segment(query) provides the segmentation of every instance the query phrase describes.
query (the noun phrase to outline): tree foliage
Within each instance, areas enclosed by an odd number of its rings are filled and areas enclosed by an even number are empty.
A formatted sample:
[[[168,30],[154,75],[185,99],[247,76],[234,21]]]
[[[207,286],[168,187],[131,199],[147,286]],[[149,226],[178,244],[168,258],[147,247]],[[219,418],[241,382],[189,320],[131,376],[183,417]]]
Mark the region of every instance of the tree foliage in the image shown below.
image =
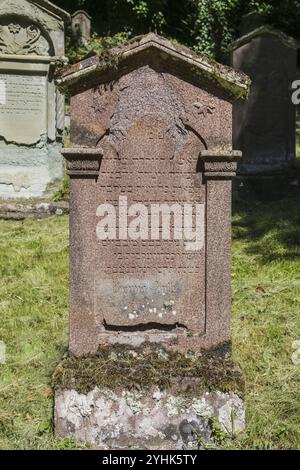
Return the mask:
[[[239,35],[241,17],[252,10],[264,14],[268,23],[294,37],[300,40],[300,0],[250,0],[246,2],[242,0],[97,0],[53,0],[57,5],[72,13],[78,9],[85,9],[93,18],[94,31],[100,36],[105,37],[114,36],[121,33],[121,37],[126,36],[130,37],[152,31],[172,38],[198,51],[204,52],[220,60],[226,60],[229,46]]]

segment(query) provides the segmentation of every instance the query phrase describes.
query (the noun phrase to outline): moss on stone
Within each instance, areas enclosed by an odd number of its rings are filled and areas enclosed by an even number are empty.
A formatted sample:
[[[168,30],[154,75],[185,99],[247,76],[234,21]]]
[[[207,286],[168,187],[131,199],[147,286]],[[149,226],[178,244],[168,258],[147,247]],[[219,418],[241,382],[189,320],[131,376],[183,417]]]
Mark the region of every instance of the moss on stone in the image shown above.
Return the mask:
[[[55,370],[53,377],[53,387],[63,389],[73,389],[80,393],[88,393],[95,388],[115,390],[119,389],[138,390],[149,389],[155,385],[162,390],[171,389],[179,394],[192,396],[205,391],[218,390],[222,392],[234,392],[242,396],[244,389],[244,381],[240,371],[229,357],[217,356],[210,351],[199,357],[187,356],[173,352],[168,352],[162,349],[146,353],[141,351],[134,351],[124,346],[116,346],[108,348],[100,348],[96,355],[77,358],[70,354],[65,357]]]

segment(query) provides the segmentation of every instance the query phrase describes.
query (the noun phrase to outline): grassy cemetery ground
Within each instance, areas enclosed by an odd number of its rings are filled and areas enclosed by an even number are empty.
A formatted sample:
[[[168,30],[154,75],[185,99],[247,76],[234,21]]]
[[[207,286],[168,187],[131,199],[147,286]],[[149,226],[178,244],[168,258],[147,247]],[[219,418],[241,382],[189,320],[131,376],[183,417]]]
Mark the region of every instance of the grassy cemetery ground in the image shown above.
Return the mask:
[[[233,312],[234,356],[245,372],[247,383],[248,432],[239,440],[222,443],[225,448],[248,448],[255,449],[300,448],[300,401],[299,397],[300,377],[300,368],[291,362],[292,342],[300,338],[299,308],[300,304],[300,197],[287,197],[281,201],[271,202],[240,203],[235,207],[233,253],[233,289],[234,297]],[[52,439],[52,417],[53,397],[51,389],[51,374],[67,348],[68,250],[68,217],[44,219],[15,222],[1,221],[0,256],[1,275],[0,298],[1,327],[0,336],[7,346],[7,365],[0,365],[0,449],[18,448],[76,448],[75,443]]]
[[[247,432],[241,439],[223,442],[223,448],[246,449],[300,449],[300,366],[294,366],[291,360],[293,342],[300,339],[300,197],[290,195],[279,201],[267,202],[251,202],[235,204],[233,224],[233,331],[234,357],[244,370],[247,383]],[[0,221],[0,267],[1,271],[0,292],[0,313],[1,317],[0,338],[7,346],[7,365],[0,365],[0,449],[63,449],[80,448],[75,443],[65,440],[54,440],[52,434],[52,420],[53,398],[51,387],[51,374],[67,349],[68,273],[68,217],[19,222]]]

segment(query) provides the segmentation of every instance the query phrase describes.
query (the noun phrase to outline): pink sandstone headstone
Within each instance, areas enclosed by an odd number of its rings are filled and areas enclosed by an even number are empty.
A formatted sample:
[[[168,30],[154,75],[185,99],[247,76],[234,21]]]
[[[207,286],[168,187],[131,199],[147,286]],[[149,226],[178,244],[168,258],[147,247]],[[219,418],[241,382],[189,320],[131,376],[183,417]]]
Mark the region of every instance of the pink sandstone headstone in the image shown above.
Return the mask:
[[[232,102],[248,94],[249,78],[243,74],[209,60],[154,34],[150,34],[112,50],[103,57],[89,58],[63,72],[58,80],[61,89],[68,90],[71,96],[71,147],[64,150],[71,179],[70,212],[71,289],[70,298],[70,353],[78,357],[95,354],[99,347],[129,347],[133,350],[163,348],[167,351],[196,354],[212,348],[227,348],[230,344],[231,274],[231,185],[240,153],[232,150]],[[152,237],[152,210],[171,208],[169,220],[170,236],[163,236],[165,218],[160,218],[156,236]],[[66,434],[62,403],[70,399],[64,396],[57,399],[56,421],[60,436]],[[107,212],[103,209],[105,204],[116,209],[116,217],[106,218],[107,239],[99,238]],[[187,207],[192,207],[194,217],[190,221]],[[186,235],[189,228],[194,231],[195,239]],[[102,439],[89,437],[91,441],[100,444]],[[79,430],[71,435],[82,438]],[[142,214],[147,219],[146,225],[142,224]],[[180,238],[180,224],[185,230]],[[108,226],[115,220],[116,226]]]

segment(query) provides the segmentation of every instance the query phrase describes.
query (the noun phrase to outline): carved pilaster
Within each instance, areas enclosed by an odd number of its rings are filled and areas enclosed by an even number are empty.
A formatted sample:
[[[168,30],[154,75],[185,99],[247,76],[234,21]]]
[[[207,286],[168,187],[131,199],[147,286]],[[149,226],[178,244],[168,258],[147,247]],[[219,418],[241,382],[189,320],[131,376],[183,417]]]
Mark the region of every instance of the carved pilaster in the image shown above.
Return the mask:
[[[206,150],[201,152],[201,157],[204,163],[204,175],[206,183],[206,293],[206,337],[210,339],[210,343],[215,344],[229,342],[231,338],[230,325],[231,297],[231,207],[232,178],[236,175],[237,160],[241,157],[241,152],[235,151]]]

